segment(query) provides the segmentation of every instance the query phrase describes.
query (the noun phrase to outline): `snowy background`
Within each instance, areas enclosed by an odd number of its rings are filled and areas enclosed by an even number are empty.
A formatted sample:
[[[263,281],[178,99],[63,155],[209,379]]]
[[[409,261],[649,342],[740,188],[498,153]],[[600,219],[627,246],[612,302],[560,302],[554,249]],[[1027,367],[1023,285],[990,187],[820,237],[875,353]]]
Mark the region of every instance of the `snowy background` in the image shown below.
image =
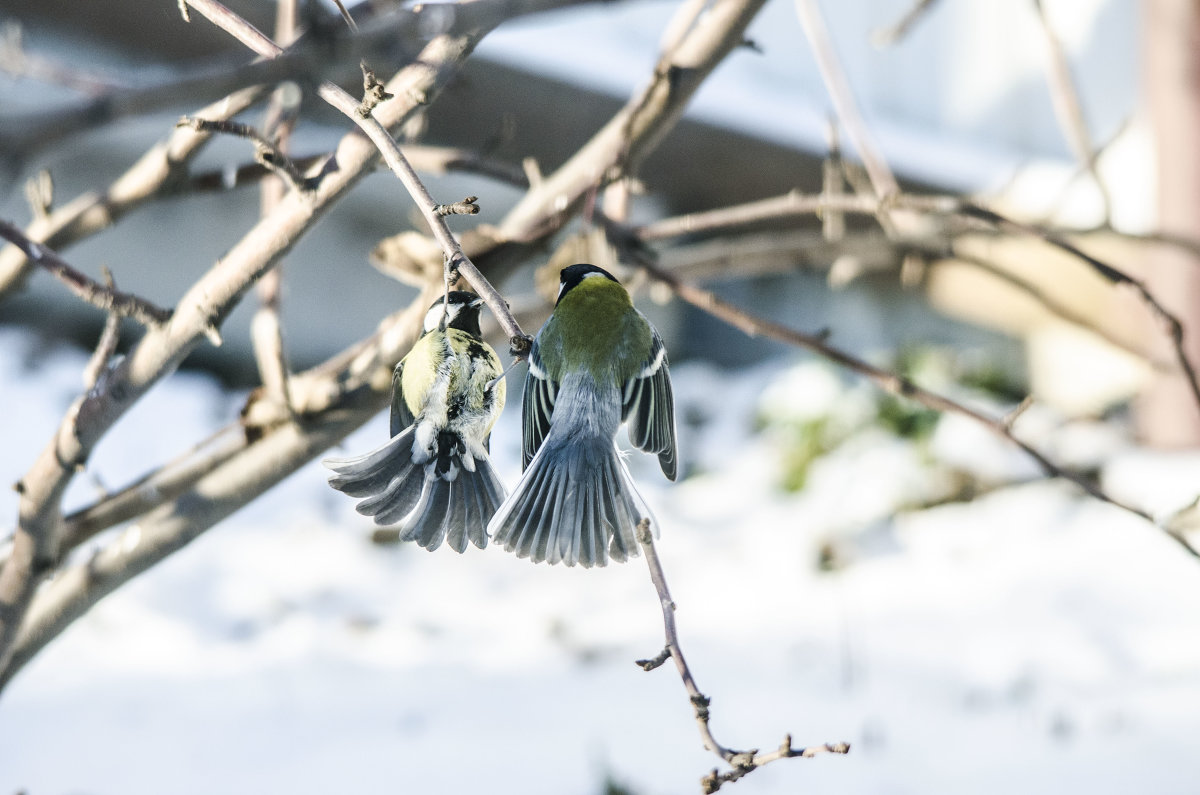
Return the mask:
[[[677,605],[681,640],[701,689],[713,698],[713,731],[727,746],[772,748],[790,731],[798,745],[850,740],[850,756],[777,762],[728,788],[741,793],[928,793],[1195,792],[1200,776],[1200,564],[1150,526],[1050,481],[991,488],[1035,475],[1027,460],[971,424],[948,416],[926,438],[900,438],[879,427],[877,393],[812,361],[791,358],[737,373],[686,363],[674,368],[686,479],[668,486],[649,457],[634,457],[634,473],[664,527],[659,547]],[[661,618],[643,560],[591,571],[534,566],[491,547],[464,554],[371,544],[369,526],[314,463],[165,563],[103,601],[19,674],[0,699],[0,793],[60,794],[505,792],[522,793],[691,793],[716,760],[702,750],[683,688],[671,666],[646,674],[632,662],[662,648]],[[205,376],[180,372],[151,393],[98,447],[90,471],[114,488],[233,420],[243,395],[225,393]],[[25,471],[77,391],[85,354],[0,328],[0,482],[13,483]],[[1059,456],[1085,465],[1102,458],[1104,482],[1115,494],[1162,513],[1191,501],[1200,482],[1200,455],[1138,451],[1110,425],[1064,421],[1034,407],[1017,428]],[[813,457],[800,492],[780,488],[791,431],[819,417],[829,451]],[[495,459],[508,484],[518,476],[519,412],[513,403],[494,436]],[[915,509],[946,497],[965,476],[989,492],[976,501]],[[386,431],[382,415],[347,442],[349,452],[372,447]],[[78,477],[67,507],[94,500],[97,486]],[[0,516],[11,523],[17,495],[0,491]]]

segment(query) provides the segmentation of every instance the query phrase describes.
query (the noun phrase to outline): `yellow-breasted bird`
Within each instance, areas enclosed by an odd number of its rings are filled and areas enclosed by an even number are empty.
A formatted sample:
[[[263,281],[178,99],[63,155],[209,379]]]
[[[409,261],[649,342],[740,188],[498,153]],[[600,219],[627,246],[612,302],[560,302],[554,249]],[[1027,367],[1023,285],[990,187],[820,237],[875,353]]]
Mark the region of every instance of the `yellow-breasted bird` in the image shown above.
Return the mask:
[[[533,342],[523,396],[523,447],[525,471],[517,487],[492,518],[488,528],[496,544],[532,561],[596,566],[638,555],[635,525],[652,514],[638,494],[615,445],[614,437],[621,423],[628,420],[629,440],[639,449],[657,455],[664,475],[674,481],[676,474],[676,439],[672,390],[665,348],[657,332],[634,306],[626,289],[601,267],[577,263],[562,270],[556,308]]]
[[[483,300],[470,292],[452,291],[434,303],[425,315],[423,335],[395,368],[392,381],[391,438],[384,446],[362,456],[322,461],[334,472],[329,485],[351,496],[365,498],[355,507],[359,513],[370,516],[380,525],[399,524],[400,540],[412,540],[432,551],[444,541],[461,554],[469,540],[481,549],[488,543],[487,524],[506,494],[488,459],[490,432],[505,403],[505,384],[496,352],[480,338],[479,313]]]

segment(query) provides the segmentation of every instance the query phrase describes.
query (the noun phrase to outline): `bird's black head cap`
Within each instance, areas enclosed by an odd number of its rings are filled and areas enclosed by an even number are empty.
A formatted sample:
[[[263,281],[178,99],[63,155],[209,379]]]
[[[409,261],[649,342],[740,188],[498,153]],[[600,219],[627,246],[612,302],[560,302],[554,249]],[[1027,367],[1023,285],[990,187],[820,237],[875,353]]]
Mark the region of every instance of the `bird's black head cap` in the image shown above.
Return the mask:
[[[481,336],[480,321],[480,311],[483,301],[478,295],[465,291],[450,291],[448,295],[448,309],[443,310],[444,297],[440,297],[432,304],[425,317],[424,328],[425,333],[441,328],[454,328],[476,336]]]
[[[598,274],[614,282],[619,281],[604,269],[591,264],[579,263],[564,268],[560,274],[560,286],[556,303],[562,300],[563,296],[576,286],[585,278],[592,274]]]

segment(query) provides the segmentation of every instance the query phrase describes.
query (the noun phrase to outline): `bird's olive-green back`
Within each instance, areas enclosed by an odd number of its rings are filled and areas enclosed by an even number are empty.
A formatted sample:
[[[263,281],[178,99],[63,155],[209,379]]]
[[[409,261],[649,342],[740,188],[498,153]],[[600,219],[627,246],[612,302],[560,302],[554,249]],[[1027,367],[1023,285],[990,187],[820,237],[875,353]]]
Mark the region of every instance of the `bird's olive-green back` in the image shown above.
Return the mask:
[[[560,383],[568,370],[587,369],[599,383],[622,384],[640,371],[649,353],[651,345],[651,329],[644,317],[634,308],[628,293],[620,284],[607,278],[591,277],[582,280],[562,296],[553,314],[538,336],[539,353],[548,378]]]

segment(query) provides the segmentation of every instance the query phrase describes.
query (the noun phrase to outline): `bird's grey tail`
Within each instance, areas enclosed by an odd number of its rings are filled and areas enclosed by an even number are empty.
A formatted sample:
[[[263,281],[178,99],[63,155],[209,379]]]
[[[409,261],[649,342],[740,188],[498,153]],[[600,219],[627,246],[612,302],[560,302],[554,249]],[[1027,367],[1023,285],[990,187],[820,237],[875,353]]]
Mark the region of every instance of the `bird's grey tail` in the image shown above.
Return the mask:
[[[464,455],[464,445],[455,433],[439,433],[431,451],[415,444],[415,425],[410,427],[376,450],[358,457],[324,460],[323,464],[335,472],[329,481],[331,486],[353,497],[363,497],[355,508],[359,513],[371,516],[378,525],[398,525],[400,541],[414,541],[432,552],[445,541],[456,551],[463,552],[469,541],[482,549],[488,544],[487,524],[504,498],[505,491],[486,456]]]
[[[584,438],[555,446],[548,440],[531,462],[513,494],[499,509],[488,526],[494,542],[534,562],[564,563],[568,566],[605,566],[609,560],[622,562],[639,554],[635,528],[643,517],[654,518],[636,490],[613,442],[602,438]]]

